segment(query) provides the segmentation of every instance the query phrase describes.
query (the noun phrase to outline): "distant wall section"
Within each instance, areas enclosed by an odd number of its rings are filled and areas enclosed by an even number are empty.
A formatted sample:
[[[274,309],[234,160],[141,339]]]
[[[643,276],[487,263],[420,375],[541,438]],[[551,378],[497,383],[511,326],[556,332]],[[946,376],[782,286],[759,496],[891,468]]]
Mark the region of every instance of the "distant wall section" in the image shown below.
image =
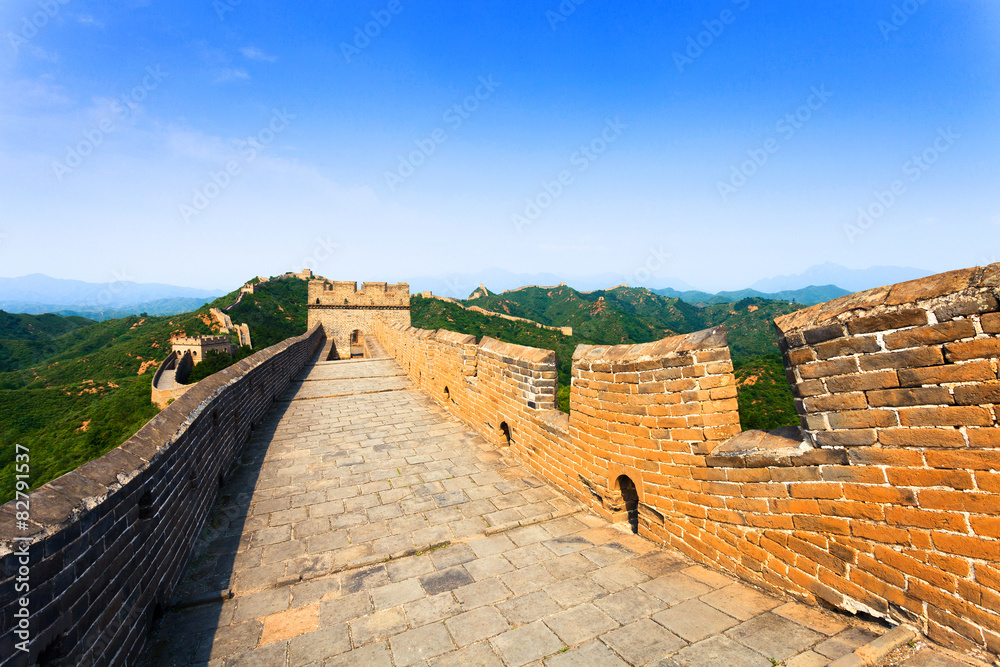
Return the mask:
[[[359,290],[356,282],[342,281],[329,281],[321,279],[309,281],[308,290],[308,323],[310,328],[317,324],[322,326],[329,340],[333,341],[336,350],[341,351],[346,358],[350,358],[351,335],[356,329],[364,336],[372,334],[375,320],[406,326],[410,326],[410,297],[409,284],[363,283]]]

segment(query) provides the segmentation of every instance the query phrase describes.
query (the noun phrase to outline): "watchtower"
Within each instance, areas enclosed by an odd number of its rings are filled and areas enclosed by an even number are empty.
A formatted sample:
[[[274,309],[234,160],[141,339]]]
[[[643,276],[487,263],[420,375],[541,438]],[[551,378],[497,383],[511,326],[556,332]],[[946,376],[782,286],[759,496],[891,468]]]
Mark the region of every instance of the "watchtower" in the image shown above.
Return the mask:
[[[373,320],[379,316],[389,323],[400,323],[410,327],[410,302],[409,285],[405,283],[390,284],[364,282],[359,290],[356,282],[318,279],[308,282],[308,324],[310,328],[316,323],[322,324],[328,340],[332,340],[340,357],[350,358],[352,345],[371,333]]]

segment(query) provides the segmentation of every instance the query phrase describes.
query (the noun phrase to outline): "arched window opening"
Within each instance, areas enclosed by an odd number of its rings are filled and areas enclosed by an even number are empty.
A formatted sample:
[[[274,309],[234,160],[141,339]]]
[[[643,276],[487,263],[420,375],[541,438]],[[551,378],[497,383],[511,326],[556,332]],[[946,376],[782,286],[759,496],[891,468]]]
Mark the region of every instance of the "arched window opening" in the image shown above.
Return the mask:
[[[509,426],[506,422],[501,422],[500,429],[505,439],[505,444],[509,447],[512,443],[512,437],[511,430]]]
[[[141,522],[152,518],[154,514],[153,500],[151,493],[147,490],[140,498],[138,503],[139,515],[138,517]]]
[[[446,385],[443,390],[444,398],[446,402],[452,401],[451,400],[449,388]]]
[[[364,358],[364,342],[362,332],[356,329],[350,333],[350,339],[351,358]]]
[[[627,475],[623,475],[618,478],[618,482],[627,515],[627,519],[633,533],[638,533],[638,524],[639,514],[638,510],[639,500],[637,490],[633,481]]]

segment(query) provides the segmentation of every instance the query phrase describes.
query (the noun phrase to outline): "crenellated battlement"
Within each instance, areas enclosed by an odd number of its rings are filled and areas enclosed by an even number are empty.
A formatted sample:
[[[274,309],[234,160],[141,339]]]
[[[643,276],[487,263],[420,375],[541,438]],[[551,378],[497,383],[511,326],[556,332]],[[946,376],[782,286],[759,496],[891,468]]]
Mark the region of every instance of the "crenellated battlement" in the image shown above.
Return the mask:
[[[390,284],[383,282],[364,282],[358,290],[357,282],[343,281],[311,280],[308,288],[309,306],[317,305],[341,307],[346,306],[373,306],[409,308],[409,285],[405,283]]]

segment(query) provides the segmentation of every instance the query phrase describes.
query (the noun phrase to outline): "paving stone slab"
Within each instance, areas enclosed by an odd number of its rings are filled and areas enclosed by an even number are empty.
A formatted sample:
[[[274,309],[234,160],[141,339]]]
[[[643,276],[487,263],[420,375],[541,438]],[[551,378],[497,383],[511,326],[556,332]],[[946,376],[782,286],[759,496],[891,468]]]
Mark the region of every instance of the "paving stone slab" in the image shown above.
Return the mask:
[[[501,603],[497,605],[498,610],[502,613],[509,623],[515,626],[533,622],[561,611],[562,609],[545,591],[539,590]]]
[[[608,591],[591,578],[586,576],[562,581],[545,587],[546,593],[556,602],[563,607],[570,607],[595,600],[608,595]]]
[[[594,604],[603,611],[621,624],[626,624],[639,619],[650,616],[654,613],[663,609],[666,605],[662,600],[638,588],[629,588],[597,600]]]
[[[512,597],[511,591],[497,578],[491,578],[454,589],[454,594],[456,598],[462,605],[464,609],[469,610],[486,605],[492,605]]]
[[[677,664],[687,667],[771,667],[776,664],[762,655],[742,645],[723,635],[717,635],[678,651],[672,658]]]
[[[382,610],[401,605],[425,597],[425,593],[416,577],[374,589],[370,593],[376,610]]]
[[[455,599],[452,593],[448,592],[428,597],[406,604],[404,609],[412,626],[416,627],[448,618],[460,614],[463,610],[461,606]]]
[[[473,579],[463,567],[459,566],[455,566],[422,576],[419,580],[425,591],[430,595],[434,595],[453,590],[474,583]]]
[[[488,642],[480,642],[432,660],[429,663],[430,667],[504,667],[502,662]]]
[[[740,620],[745,621],[781,605],[780,601],[766,595],[744,584],[734,583],[716,591],[700,596],[702,601],[731,616]]]
[[[289,667],[301,667],[315,661],[321,661],[339,655],[348,651],[352,648],[348,627],[344,625],[332,625],[292,638],[288,643],[288,655]]]
[[[389,640],[393,661],[396,667],[406,667],[446,653],[454,649],[455,645],[443,623],[434,623],[397,635]]]
[[[619,627],[619,623],[592,604],[587,603],[559,613],[544,619],[544,623],[566,644],[570,646],[584,642]]]
[[[350,622],[349,626],[352,642],[355,648],[359,648],[369,644],[387,639],[408,629],[408,623],[404,613],[400,607],[373,613]]]
[[[545,667],[625,667],[627,664],[615,655],[607,646],[600,642],[593,641],[547,658],[544,662]]]
[[[696,599],[692,599],[653,615],[653,620],[662,625],[688,642],[697,642],[713,635],[720,634],[737,625],[739,621]]]
[[[519,667],[553,654],[562,649],[564,645],[555,634],[541,622],[534,622],[509,631],[499,635],[490,640],[495,649],[508,667]]]
[[[685,641],[653,621],[649,619],[643,619],[605,634],[600,639],[629,663],[636,665],[643,665],[668,655],[687,645]]]
[[[724,634],[729,637],[767,657],[781,661],[805,650],[824,638],[824,636],[786,618],[773,614],[765,613],[735,627]]]
[[[490,607],[483,607],[446,619],[445,624],[459,646],[464,646],[484,640],[509,630],[510,626],[497,609]]]
[[[828,612],[796,602],[789,602],[774,609],[772,612],[828,636],[832,636],[849,627],[849,625],[844,618],[839,617],[835,614]]]
[[[832,660],[835,660],[876,639],[879,635],[862,628],[854,627],[845,630],[816,645],[812,650]]]
[[[393,667],[390,650],[387,642],[380,642],[332,658],[323,662],[323,667],[374,667]]]

